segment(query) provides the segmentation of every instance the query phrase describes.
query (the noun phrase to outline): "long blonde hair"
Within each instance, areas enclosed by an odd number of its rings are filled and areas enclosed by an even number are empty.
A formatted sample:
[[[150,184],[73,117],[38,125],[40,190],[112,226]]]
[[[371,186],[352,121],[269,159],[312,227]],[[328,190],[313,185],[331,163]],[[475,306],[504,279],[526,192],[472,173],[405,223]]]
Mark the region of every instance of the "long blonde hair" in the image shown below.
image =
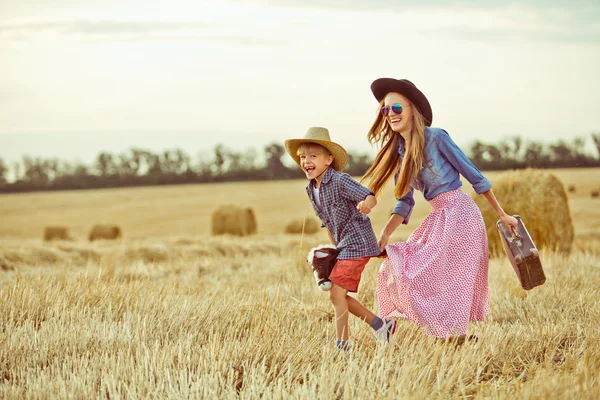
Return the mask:
[[[400,198],[408,192],[413,178],[418,179],[425,159],[424,153],[425,143],[425,123],[424,118],[420,111],[411,102],[412,112],[412,125],[409,142],[401,165],[398,151],[401,139],[400,133],[394,132],[380,111],[385,101],[381,101],[377,112],[377,116],[368,133],[367,138],[371,144],[377,144],[381,147],[372,165],[361,179],[361,184],[369,180],[369,188],[378,196],[390,179],[400,170],[394,193],[396,198]]]

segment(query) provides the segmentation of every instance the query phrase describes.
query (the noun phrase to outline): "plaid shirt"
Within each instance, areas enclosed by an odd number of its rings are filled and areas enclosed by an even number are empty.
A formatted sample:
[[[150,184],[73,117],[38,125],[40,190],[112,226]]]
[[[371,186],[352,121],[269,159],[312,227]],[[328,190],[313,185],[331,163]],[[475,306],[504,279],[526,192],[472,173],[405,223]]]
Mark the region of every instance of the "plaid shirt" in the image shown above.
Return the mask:
[[[324,175],[319,188],[319,200],[322,207],[318,207],[315,201],[313,180],[311,180],[306,188],[308,196],[317,216],[322,220],[323,226],[327,227],[333,238],[336,246],[340,251],[338,258],[342,260],[378,256],[380,251],[369,217],[360,213],[356,208],[357,204],[373,192],[361,185],[346,173],[338,172],[332,168],[328,168]]]

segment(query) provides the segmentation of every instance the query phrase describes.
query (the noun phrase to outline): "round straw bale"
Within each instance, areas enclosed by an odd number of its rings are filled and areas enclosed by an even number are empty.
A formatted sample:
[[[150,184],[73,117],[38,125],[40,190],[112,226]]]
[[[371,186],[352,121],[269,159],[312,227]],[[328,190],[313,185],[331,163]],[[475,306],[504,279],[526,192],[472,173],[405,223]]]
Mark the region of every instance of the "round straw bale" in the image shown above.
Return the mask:
[[[568,186],[568,192],[570,193],[574,193],[576,192],[576,188],[574,184],[572,184]]]
[[[49,226],[44,229],[44,241],[61,240],[73,240],[69,235],[68,228],[61,226]]]
[[[255,215],[253,209],[249,207],[245,209],[247,225],[248,229],[248,234],[255,234],[257,231],[257,223]]]
[[[15,269],[14,265],[13,265],[6,260],[1,257],[0,258],[0,269],[4,271],[14,271]]]
[[[111,240],[120,239],[122,236],[122,232],[120,227],[116,225],[108,224],[95,224],[91,229],[88,236],[89,241],[99,240],[100,239]]]
[[[592,198],[596,198],[600,197],[600,191],[596,190],[595,190],[591,192],[591,196]]]
[[[306,234],[314,234],[319,231],[320,225],[314,218],[307,218],[305,219],[295,219],[290,221],[285,227],[284,232],[290,234],[302,234],[303,232]]]
[[[562,184],[556,176],[546,170],[526,169],[503,172],[492,180],[494,193],[505,212],[511,215],[520,215],[536,247],[549,249],[569,253],[573,244],[574,230],[566,194]],[[498,255],[504,252],[496,225],[498,217],[483,195],[473,198],[481,210],[486,225],[490,250],[490,255]]]
[[[230,235],[245,236],[256,233],[257,229],[257,223],[254,212],[251,208],[246,208],[233,205],[222,205],[213,212],[211,219],[211,230],[213,235],[232,234]]]

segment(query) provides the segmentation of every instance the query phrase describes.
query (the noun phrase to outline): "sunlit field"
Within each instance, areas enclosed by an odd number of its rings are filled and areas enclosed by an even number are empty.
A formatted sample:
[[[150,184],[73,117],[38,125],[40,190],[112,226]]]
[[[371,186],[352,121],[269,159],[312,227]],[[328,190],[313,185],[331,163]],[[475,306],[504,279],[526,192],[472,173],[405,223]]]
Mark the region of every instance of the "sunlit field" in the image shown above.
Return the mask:
[[[351,355],[334,352],[333,311],[326,295],[319,290],[304,259],[311,246],[328,241],[324,232],[313,235],[284,235],[284,225],[292,219],[313,215],[302,181],[255,182],[0,195],[0,398],[307,398],[596,398],[600,397],[600,198],[590,198],[591,191],[600,187],[600,169],[554,170],[566,186],[574,183],[577,191],[568,194],[576,234],[574,250],[570,255],[541,252],[547,283],[528,292],[523,291],[506,257],[491,259],[489,278],[492,314],[485,322],[473,325],[471,331],[480,340],[459,345],[430,339],[409,322],[401,321],[391,343],[385,347],[376,346],[369,326],[351,318]],[[254,208],[259,232],[250,237],[210,236],[210,215],[221,204],[235,204]],[[372,260],[365,269],[357,298],[375,310],[375,280],[380,260]],[[122,240],[87,242],[87,232],[94,223],[117,223],[123,230]],[[391,186],[371,215],[376,234],[382,229],[394,204]],[[419,194],[410,225],[399,228],[392,240],[404,240],[431,209]],[[42,242],[43,228],[49,225],[68,226],[75,241]],[[496,173],[485,174],[493,181]]]

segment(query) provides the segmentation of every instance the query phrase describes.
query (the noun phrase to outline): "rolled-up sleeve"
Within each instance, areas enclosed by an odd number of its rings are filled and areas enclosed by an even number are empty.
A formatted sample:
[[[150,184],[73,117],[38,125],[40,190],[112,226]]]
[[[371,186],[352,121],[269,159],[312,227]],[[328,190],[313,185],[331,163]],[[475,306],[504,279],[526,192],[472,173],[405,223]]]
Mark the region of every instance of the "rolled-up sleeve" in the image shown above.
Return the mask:
[[[373,192],[356,181],[349,174],[343,173],[340,177],[341,188],[341,192],[344,197],[350,200],[354,201],[359,202],[363,200],[369,195],[373,195]]]
[[[409,190],[402,198],[396,200],[398,200],[396,205],[391,214],[397,214],[404,217],[403,225],[408,223],[413,210],[415,204],[414,197],[414,190],[411,186]]]
[[[455,143],[446,131],[442,131],[437,137],[437,144],[440,152],[464,178],[468,180],[477,194],[481,194],[491,189],[492,186],[490,181],[486,178]]]

